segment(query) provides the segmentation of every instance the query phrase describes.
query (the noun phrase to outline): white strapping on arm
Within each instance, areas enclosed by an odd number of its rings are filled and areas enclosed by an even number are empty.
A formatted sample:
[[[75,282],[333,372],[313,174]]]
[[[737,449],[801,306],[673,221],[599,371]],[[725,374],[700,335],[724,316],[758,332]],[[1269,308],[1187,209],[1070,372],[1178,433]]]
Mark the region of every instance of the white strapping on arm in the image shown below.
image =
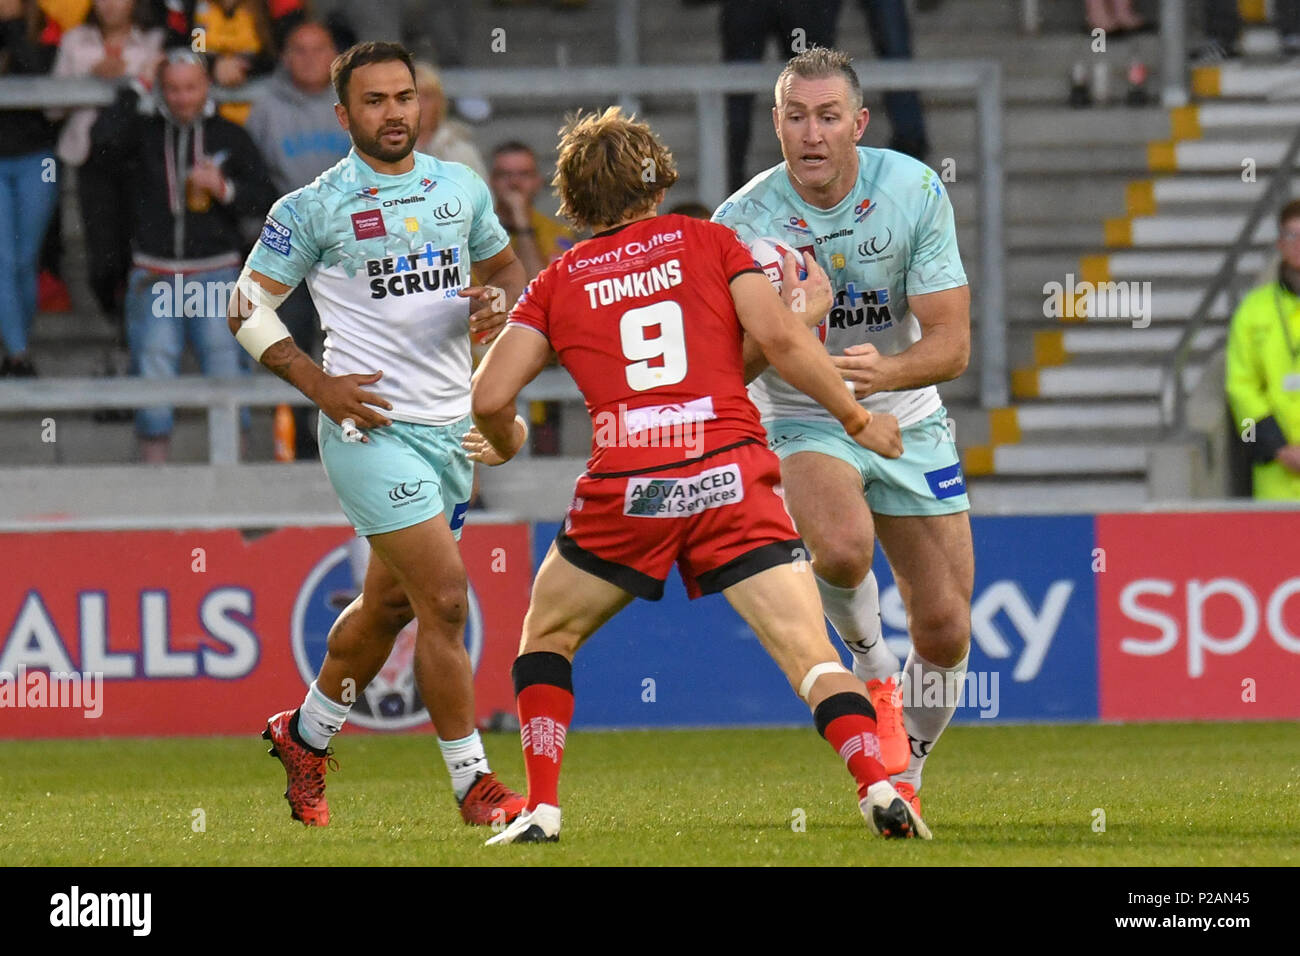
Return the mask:
[[[261,357],[270,346],[286,338],[292,337],[288,330],[283,324],[275,310],[288,298],[292,291],[281,293],[272,292],[253,279],[250,269],[246,264],[236,283],[236,288],[254,307],[252,312],[242,320],[235,337],[237,341],[255,360],[260,361]]]

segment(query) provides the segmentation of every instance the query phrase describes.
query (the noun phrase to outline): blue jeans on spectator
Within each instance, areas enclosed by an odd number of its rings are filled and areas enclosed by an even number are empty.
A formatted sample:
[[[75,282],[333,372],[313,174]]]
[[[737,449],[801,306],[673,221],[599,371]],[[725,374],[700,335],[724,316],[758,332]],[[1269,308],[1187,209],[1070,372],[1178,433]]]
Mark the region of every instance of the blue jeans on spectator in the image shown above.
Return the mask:
[[[867,21],[873,47],[881,60],[910,60],[912,56],[911,34],[907,8],[903,0],[859,0]],[[892,129],[890,148],[903,152],[923,160],[929,149],[919,95],[914,91],[893,91],[884,93],[884,104]]]
[[[58,198],[58,184],[47,171],[53,168],[52,152],[40,152],[0,158],[0,340],[9,355],[27,352],[29,332],[36,309],[38,261],[46,229]]]
[[[223,291],[219,295],[213,284],[222,283],[224,289],[232,289],[240,271],[238,266],[183,274],[182,294],[177,302],[175,276],[137,268],[130,271],[125,304],[127,335],[134,374],[144,378],[173,378],[178,374],[182,352],[187,340],[194,350],[203,375],[228,379],[247,372],[246,354],[229,331],[225,309],[228,297]],[[170,436],[173,426],[173,409],[167,405],[139,409],[136,414],[136,432],[142,438],[158,438]],[[246,408],[241,410],[241,427],[248,428],[249,414]],[[198,302],[197,283],[203,286],[202,302]]]
[[[783,61],[793,56],[794,31],[799,30],[805,48],[815,45],[833,47],[842,0],[724,0],[720,13],[719,29],[724,62],[761,61],[770,38],[777,40],[779,58]],[[729,193],[740,189],[748,179],[747,157],[751,136],[751,124],[755,94],[729,94],[726,98],[727,172]],[[779,66],[772,71],[775,79]]]

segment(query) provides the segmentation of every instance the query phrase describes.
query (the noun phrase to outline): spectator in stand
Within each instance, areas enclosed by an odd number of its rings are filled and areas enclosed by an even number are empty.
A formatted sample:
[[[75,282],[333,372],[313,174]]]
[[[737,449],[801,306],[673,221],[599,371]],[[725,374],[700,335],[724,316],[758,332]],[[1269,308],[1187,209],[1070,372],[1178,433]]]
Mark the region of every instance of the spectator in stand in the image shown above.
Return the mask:
[[[281,67],[272,75],[262,95],[254,103],[245,127],[266,162],[277,197],[303,187],[345,157],[351,148],[351,138],[338,122],[334,107],[337,99],[330,81],[330,66],[337,53],[330,31],[320,23],[304,20],[287,34]],[[300,285],[277,310],[299,348],[314,358],[319,357],[320,321],[305,283]],[[297,459],[318,458],[314,409],[297,405],[292,409],[294,422],[294,454]]]
[[[465,52],[471,48],[468,17],[460,4],[422,0],[367,0],[363,4],[351,0],[315,0],[311,8],[330,26],[339,49],[346,49],[358,42],[400,40],[417,58],[430,59],[444,69],[465,66]],[[491,116],[490,102],[481,96],[461,96],[455,102],[456,111],[472,122],[484,122]],[[479,53],[489,53],[488,38],[476,38]]]
[[[1278,219],[1280,262],[1276,279],[1252,290],[1242,299],[1231,321],[1226,351],[1225,392],[1234,415],[1234,430],[1250,445],[1254,496],[1257,500],[1300,501],[1300,200],[1294,200],[1283,206]]]
[[[508,141],[494,148],[489,180],[498,218],[511,238],[511,245],[523,263],[530,280],[551,262],[558,258],[575,243],[575,235],[569,227],[535,208],[535,202],[543,184],[534,151],[521,141]]]
[[[347,155],[351,147],[349,135],[339,124],[334,107],[337,100],[330,81],[330,66],[337,53],[331,34],[324,25],[306,20],[292,29],[288,35],[281,66],[269,79],[262,94],[253,105],[245,127],[262,154],[277,193],[282,195],[308,184]]]
[[[172,50],[158,67],[156,84],[158,109],[141,114],[134,91],[124,89],[113,108],[103,112],[92,129],[92,148],[100,148],[131,187],[132,265],[126,296],[127,336],[136,373],[145,378],[176,377],[185,341],[190,341],[204,375],[232,377],[243,373],[242,351],[230,336],[226,322],[227,297],[240,272],[245,244],[240,231],[240,217],[262,216],[277,197],[259,153],[245,130],[215,114],[205,62],[188,50]],[[158,463],[168,458],[173,420],[171,407],[142,408],[135,417],[141,460]]]
[[[277,64],[277,53],[290,29],[306,18],[304,0],[166,0],[167,47],[180,46],[203,54],[208,62],[212,82],[224,88],[241,87],[252,78],[270,74]],[[221,105],[220,114],[230,121],[242,124],[247,118],[252,104],[245,102],[226,102]]]
[[[511,244],[522,263],[530,281],[548,265],[573,246],[577,238],[569,227],[535,208],[535,202],[543,184],[535,154],[529,146],[519,141],[508,141],[497,146],[492,155],[492,164],[489,182],[499,220],[509,235]],[[559,454],[559,401],[534,401],[529,404],[533,454],[550,455]]]
[[[881,60],[912,60],[912,45],[909,16],[905,0],[858,0],[866,18],[874,50]],[[889,148],[925,161],[929,147],[919,95],[915,90],[884,92],[884,105],[892,130]]]
[[[761,61],[769,39],[775,39],[784,58],[816,45],[833,48],[842,0],[722,0],[720,23],[723,60],[727,62]],[[912,60],[911,30],[905,0],[859,0],[877,57],[883,60]],[[919,95],[914,91],[892,91],[884,94],[884,104],[892,130],[889,148],[925,161],[929,148]],[[728,185],[731,192],[739,190],[748,180],[747,163],[754,99],[752,94],[730,94],[726,99]]]
[[[417,61],[414,66],[420,103],[420,126],[415,149],[445,161],[462,163],[470,168],[483,179],[487,180],[487,170],[482,156],[473,142],[468,128],[463,124],[447,117],[447,102],[439,76],[433,66],[423,61]]]
[[[0,363],[0,376],[32,377],[37,373],[28,350],[28,335],[36,309],[38,261],[45,233],[57,201],[58,187],[53,149],[57,130],[39,110],[1,110],[0,115],[0,253],[0,344],[5,354]],[[57,30],[50,30],[36,0],[0,0],[0,77],[44,74],[50,69],[56,52]]]
[[[493,152],[489,182],[498,218],[510,237],[511,244],[522,263],[529,281],[575,244],[575,233],[566,225],[536,209],[535,201],[544,183],[533,150],[521,141],[508,141],[497,146]],[[534,401],[529,404],[533,454],[552,455],[559,453],[559,402]]]
[[[788,58],[798,51],[790,47],[796,38],[794,31],[799,30],[806,48],[816,45],[833,47],[841,0],[722,0],[720,27],[723,60],[727,62],[761,61],[770,38],[776,40],[782,59]],[[755,98],[753,94],[731,94],[726,97],[726,117],[728,193],[737,191],[747,182],[746,162],[751,134],[751,123]]]
[[[63,125],[56,151],[62,163],[77,169],[77,187],[87,255],[90,287],[103,312],[120,324],[129,260],[130,239],[126,184],[102,158],[90,154],[90,133],[99,111],[93,107],[74,110]],[[118,83],[135,78],[150,85],[162,53],[162,30],[140,28],[137,0],[95,0],[85,24],[70,28],[62,37],[53,70],[54,76],[91,77]],[[61,118],[65,111],[51,111],[52,118]]]
[[[1109,34],[1118,35],[1135,32],[1144,32],[1151,29],[1151,25],[1140,17],[1133,7],[1133,0],[1084,0],[1084,11],[1089,31],[1100,29]]]

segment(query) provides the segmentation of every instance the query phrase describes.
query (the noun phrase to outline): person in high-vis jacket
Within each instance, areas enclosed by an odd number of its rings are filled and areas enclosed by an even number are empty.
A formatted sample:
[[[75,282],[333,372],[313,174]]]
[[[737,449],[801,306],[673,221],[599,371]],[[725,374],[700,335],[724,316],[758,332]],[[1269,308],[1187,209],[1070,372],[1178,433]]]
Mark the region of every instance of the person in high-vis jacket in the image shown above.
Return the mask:
[[[1300,199],[1287,204],[1280,213],[1278,246],[1281,256],[1277,280],[1254,289],[1241,301],[1231,321],[1226,354],[1226,391],[1241,438],[1252,448],[1254,498],[1261,500],[1300,500]]]

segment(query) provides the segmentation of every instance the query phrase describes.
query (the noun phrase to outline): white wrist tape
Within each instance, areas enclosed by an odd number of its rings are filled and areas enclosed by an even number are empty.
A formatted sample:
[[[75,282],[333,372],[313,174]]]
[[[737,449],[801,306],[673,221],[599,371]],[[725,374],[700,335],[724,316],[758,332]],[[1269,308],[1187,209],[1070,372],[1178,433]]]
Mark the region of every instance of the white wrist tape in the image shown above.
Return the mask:
[[[237,341],[255,360],[260,361],[262,356],[270,346],[286,338],[291,338],[290,332],[282,323],[274,309],[261,305],[257,305],[250,316],[243,320],[235,337]]]
[[[840,662],[823,662],[812,667],[803,678],[799,688],[799,696],[806,701],[811,690],[817,679],[824,674],[831,673],[838,673],[851,674]]]

